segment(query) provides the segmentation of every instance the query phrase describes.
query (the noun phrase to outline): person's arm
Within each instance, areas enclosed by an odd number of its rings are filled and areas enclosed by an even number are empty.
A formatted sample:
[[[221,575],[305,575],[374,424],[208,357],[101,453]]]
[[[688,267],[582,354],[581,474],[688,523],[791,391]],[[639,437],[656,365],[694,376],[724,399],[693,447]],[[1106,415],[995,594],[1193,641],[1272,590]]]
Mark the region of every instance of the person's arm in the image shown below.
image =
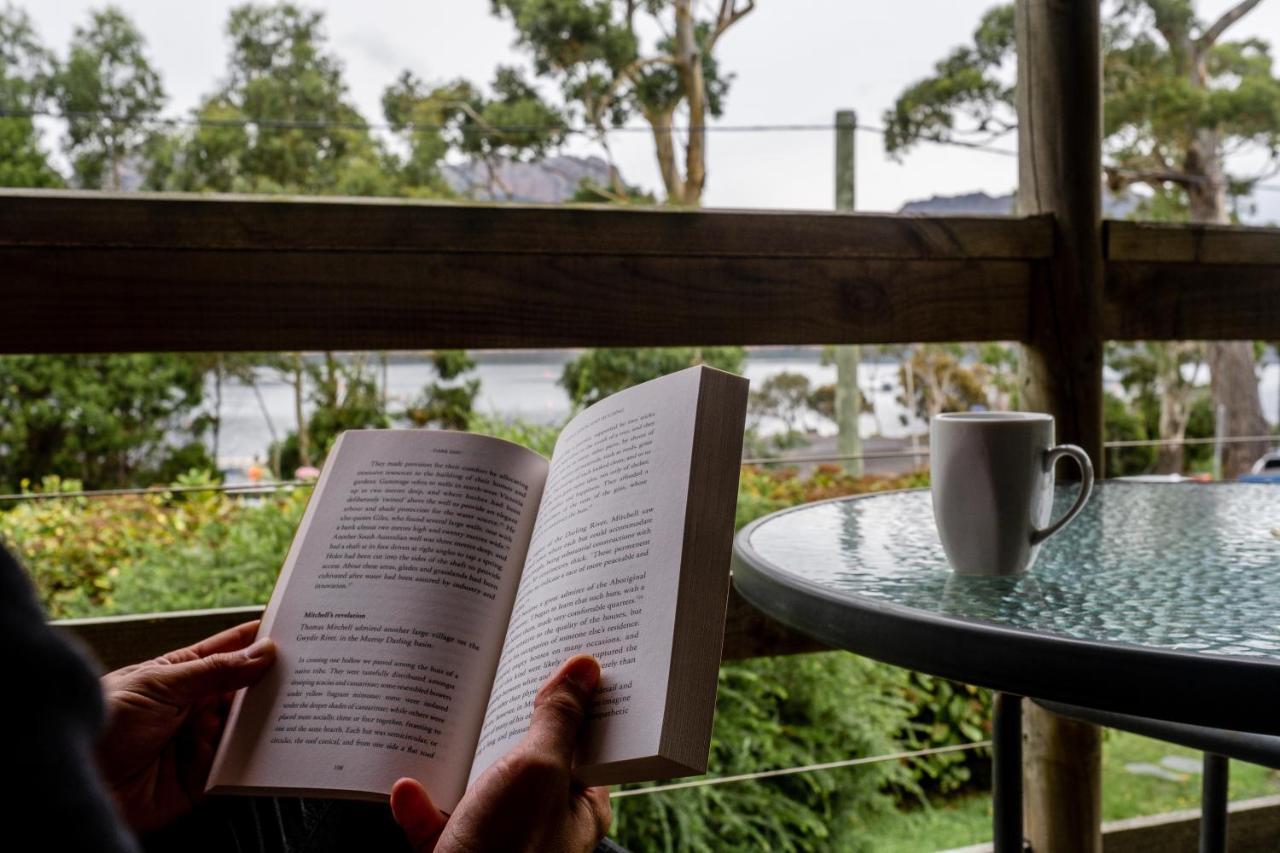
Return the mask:
[[[417,853],[443,853],[455,851],[591,851],[610,826],[611,814],[607,787],[584,788],[571,781],[572,763],[587,710],[600,679],[600,666],[591,656],[579,655],[566,662],[538,691],[528,731],[520,743],[485,771],[466,793],[455,811],[447,817],[434,806],[422,785],[412,779],[400,779],[391,791],[391,808]]]
[[[0,706],[0,726],[5,742],[7,789],[5,797],[5,837],[36,839],[35,846],[72,850],[93,850],[105,853],[136,853],[137,844],[118,816],[97,772],[93,751],[103,719],[103,700],[98,681],[88,660],[47,625],[28,580],[16,561],[0,546],[0,648],[4,648],[8,689]]]

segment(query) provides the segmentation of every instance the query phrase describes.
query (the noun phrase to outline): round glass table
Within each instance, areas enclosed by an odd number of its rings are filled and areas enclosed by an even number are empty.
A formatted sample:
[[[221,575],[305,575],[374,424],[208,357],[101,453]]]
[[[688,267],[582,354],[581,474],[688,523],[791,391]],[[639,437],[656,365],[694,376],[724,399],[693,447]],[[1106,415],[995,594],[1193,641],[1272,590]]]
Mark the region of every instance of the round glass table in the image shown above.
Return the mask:
[[[951,572],[936,533],[928,489],[864,495],[795,507],[760,519],[738,532],[734,549],[734,584],[743,597],[764,613],[827,644],[895,664],[994,689],[1007,697],[1032,697],[1056,711],[1087,718],[1095,714],[1120,727],[1128,720],[1156,735],[1210,749],[1244,731],[1248,747],[1280,757],[1280,702],[1280,531],[1280,487],[1255,484],[1159,484],[1113,481],[1099,484],[1081,516],[1045,544],[1032,570],[1017,578],[964,578]],[[1015,714],[997,701],[997,812],[1001,783],[1021,800],[1011,752],[1021,749]],[[1074,496],[1075,485],[1059,486],[1055,517]],[[1020,829],[1005,828],[1007,850],[1021,845]],[[1004,818],[1013,822],[1012,805],[1005,803]],[[997,814],[997,848],[1002,835]]]

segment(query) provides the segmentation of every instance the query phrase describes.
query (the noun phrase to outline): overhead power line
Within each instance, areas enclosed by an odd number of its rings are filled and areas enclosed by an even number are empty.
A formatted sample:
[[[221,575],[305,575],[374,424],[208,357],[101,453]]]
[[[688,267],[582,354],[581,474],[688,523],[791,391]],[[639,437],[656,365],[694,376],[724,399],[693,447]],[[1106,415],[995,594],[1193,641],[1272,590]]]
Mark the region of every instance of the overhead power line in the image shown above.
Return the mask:
[[[119,117],[106,112],[78,111],[16,110],[0,109],[0,117],[103,121],[115,124],[160,127],[247,128],[289,130],[337,130],[402,132],[406,131],[439,132],[455,129],[445,124],[407,123],[395,125],[384,122],[276,119],[225,119],[196,116],[165,116]],[[481,129],[490,134],[553,134],[597,137],[601,135],[648,133],[659,131],[686,133],[693,131],[718,134],[830,132],[838,129],[834,123],[778,123],[650,126],[646,125],[624,125],[602,128],[584,126],[506,125],[488,125]],[[1009,158],[1017,158],[1018,151],[988,143],[957,139],[922,137],[915,142],[958,148]],[[1107,171],[1127,177],[1150,177],[1148,172],[1111,166]],[[855,130],[882,136],[888,132],[884,127],[857,123]],[[1171,173],[1167,180],[1182,182],[1209,182],[1204,176],[1176,175]],[[1249,190],[1280,192],[1280,184],[1256,183]]]
[[[394,125],[390,123],[279,119],[224,119],[196,116],[165,116],[119,117],[106,112],[76,111],[60,112],[36,110],[0,110],[0,117],[45,118],[60,120],[89,120],[148,126],[178,127],[246,128],[293,130],[411,131],[438,132],[454,129],[446,124],[408,123]],[[667,126],[625,125],[602,128],[581,126],[511,125],[487,125],[482,130],[494,134],[554,133],[568,136],[595,136],[611,134],[651,133],[655,131],[725,133],[831,132],[838,128],[833,123],[759,123],[761,124],[671,125]],[[955,139],[922,137],[918,142],[959,148],[1011,158],[1018,157],[1018,151],[986,143]],[[884,127],[857,123],[855,130],[883,136],[888,132]],[[1111,167],[1110,172],[1131,177],[1140,177],[1147,174],[1138,170]],[[1280,192],[1280,185],[1254,184],[1251,189]],[[1206,182],[1208,178],[1197,176],[1176,176],[1177,180]]]
[[[159,116],[123,117],[104,112],[83,111],[11,110],[0,109],[0,117],[29,118],[46,118],[65,121],[85,120],[137,126],[172,127],[245,128],[291,130],[413,131],[434,132],[453,130],[453,126],[442,124],[416,123],[393,124],[389,123],[321,120],[216,118],[199,116]],[[684,125],[655,126],[647,125],[624,125],[600,128],[586,126],[504,125],[487,125],[481,129],[493,134],[523,134],[538,133],[596,137],[602,134],[647,134],[655,131],[725,133],[729,134],[831,132],[838,128],[832,123],[780,123]],[[955,147],[1007,157],[1017,157],[1017,151],[987,144],[953,139],[920,139],[926,143]],[[887,130],[878,126],[858,124],[854,129],[883,136]]]

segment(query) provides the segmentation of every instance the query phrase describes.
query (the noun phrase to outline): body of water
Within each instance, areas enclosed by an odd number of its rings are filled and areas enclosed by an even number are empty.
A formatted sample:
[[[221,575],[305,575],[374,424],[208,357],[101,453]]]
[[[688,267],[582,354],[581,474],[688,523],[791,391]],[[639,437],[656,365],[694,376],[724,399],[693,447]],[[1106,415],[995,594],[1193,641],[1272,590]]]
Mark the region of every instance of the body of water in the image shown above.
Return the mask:
[[[562,423],[570,413],[569,396],[557,383],[565,364],[576,354],[570,351],[474,353],[481,387],[475,406],[482,413],[549,424]],[[232,382],[224,385],[219,459],[221,468],[243,468],[252,458],[264,458],[274,430],[281,437],[295,428],[292,388],[271,371],[262,371],[258,384],[261,400],[250,385]],[[860,364],[859,383],[873,410],[861,416],[860,431],[865,436],[899,437],[928,431],[924,423],[908,414],[899,401],[901,394],[898,362],[867,362]],[[755,388],[770,376],[783,372],[801,373],[816,387],[835,382],[835,365],[822,365],[820,349],[750,350],[743,372]],[[429,360],[399,354],[387,365],[386,384],[391,410],[403,409],[436,376]],[[1280,392],[1280,366],[1274,363],[1264,366],[1261,387],[1263,411],[1270,422],[1275,423]],[[805,426],[825,436],[836,432],[833,421],[811,414]],[[767,419],[759,425],[765,435],[782,429],[783,424]],[[207,398],[214,398],[211,386]]]

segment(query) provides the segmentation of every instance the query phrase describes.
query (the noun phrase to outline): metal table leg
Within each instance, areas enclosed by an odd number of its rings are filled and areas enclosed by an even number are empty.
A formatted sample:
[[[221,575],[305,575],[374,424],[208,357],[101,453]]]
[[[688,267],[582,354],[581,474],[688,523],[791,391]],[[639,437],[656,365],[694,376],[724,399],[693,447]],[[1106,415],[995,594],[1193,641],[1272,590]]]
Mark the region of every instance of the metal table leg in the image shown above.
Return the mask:
[[[993,740],[993,841],[994,853],[1022,853],[1024,847],[1022,773],[1022,697],[1004,693],[996,693],[994,699]]]
[[[1227,812],[1229,777],[1229,759],[1223,756],[1205,751],[1203,755],[1202,799],[1199,849],[1201,853],[1224,853],[1226,848]]]

